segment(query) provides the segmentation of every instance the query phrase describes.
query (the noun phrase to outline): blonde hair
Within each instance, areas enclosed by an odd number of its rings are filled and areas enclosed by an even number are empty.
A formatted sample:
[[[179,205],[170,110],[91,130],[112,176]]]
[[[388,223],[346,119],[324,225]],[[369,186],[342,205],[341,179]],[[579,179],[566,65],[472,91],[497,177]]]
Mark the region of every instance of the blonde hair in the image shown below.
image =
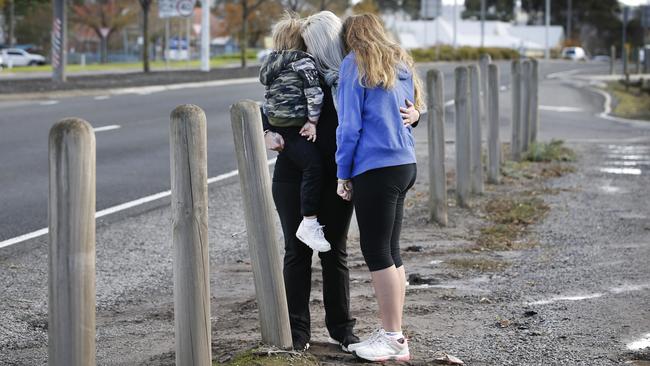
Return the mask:
[[[274,50],[298,50],[303,51],[306,49],[305,44],[301,36],[301,31],[302,20],[300,19],[294,14],[290,12],[286,12],[280,20],[273,28],[272,37]]]
[[[324,77],[327,84],[331,86],[337,83],[338,79],[338,71],[341,63],[344,57],[344,52],[342,36],[342,22],[335,14],[329,11],[322,11],[306,18],[303,22],[301,32],[308,53],[314,56],[319,70]]]
[[[414,86],[414,104],[417,109],[421,110],[425,108],[422,83],[415,69],[413,59],[386,31],[380,19],[372,14],[362,14],[348,17],[343,24],[343,30],[346,52],[354,51],[359,74],[359,80],[363,86],[371,88],[380,87],[387,89],[392,89],[396,85],[398,68],[406,68],[411,72]]]

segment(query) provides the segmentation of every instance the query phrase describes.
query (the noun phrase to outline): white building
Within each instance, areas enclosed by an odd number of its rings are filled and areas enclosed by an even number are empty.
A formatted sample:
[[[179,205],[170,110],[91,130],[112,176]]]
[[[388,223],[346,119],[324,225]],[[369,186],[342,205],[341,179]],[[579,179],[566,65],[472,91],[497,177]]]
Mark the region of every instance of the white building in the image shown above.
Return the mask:
[[[454,6],[444,6],[443,16],[431,21],[418,20],[418,21],[407,20],[401,15],[385,15],[384,19],[388,28],[396,35],[400,43],[407,49],[420,48],[429,48],[437,44],[454,45],[454,27],[453,23],[454,13]],[[484,47],[497,47],[517,49],[525,53],[534,54],[541,52],[545,49],[546,41],[546,31],[544,26],[515,25],[507,22],[495,21],[485,21]],[[466,46],[481,47],[481,22],[476,20],[462,20],[460,17],[463,7],[459,6],[456,16],[457,36],[456,43],[458,47]],[[549,31],[549,43],[551,48],[560,47],[564,38],[563,26],[550,26]]]

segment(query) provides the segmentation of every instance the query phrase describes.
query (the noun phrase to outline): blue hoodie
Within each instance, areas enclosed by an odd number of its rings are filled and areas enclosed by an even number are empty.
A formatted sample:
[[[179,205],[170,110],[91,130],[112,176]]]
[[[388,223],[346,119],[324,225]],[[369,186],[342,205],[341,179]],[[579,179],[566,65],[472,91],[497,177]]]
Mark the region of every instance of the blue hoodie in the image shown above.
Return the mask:
[[[394,87],[388,90],[381,87],[365,88],[360,84],[358,70],[354,54],[350,53],[345,58],[340,67],[339,89],[337,95],[339,125],[336,132],[337,142],[336,162],[338,167],[337,172],[338,179],[349,179],[372,169],[416,163],[414,143],[411,126],[404,126],[399,110],[399,106],[405,106],[405,100],[414,101],[414,87],[412,75],[406,68],[398,68],[398,79]]]

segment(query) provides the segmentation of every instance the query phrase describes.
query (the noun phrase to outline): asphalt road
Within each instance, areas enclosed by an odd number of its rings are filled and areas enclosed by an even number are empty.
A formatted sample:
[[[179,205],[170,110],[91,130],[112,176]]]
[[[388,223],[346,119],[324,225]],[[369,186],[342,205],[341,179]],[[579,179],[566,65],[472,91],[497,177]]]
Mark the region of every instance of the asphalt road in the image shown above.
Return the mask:
[[[47,223],[48,163],[47,139],[49,128],[61,118],[72,116],[86,119],[96,128],[118,125],[118,129],[111,129],[97,132],[97,211],[170,189],[169,174],[169,114],[176,105],[187,103],[196,104],[206,111],[208,122],[208,171],[210,178],[236,169],[229,115],[229,105],[241,99],[262,100],[264,90],[257,82],[216,87],[193,88],[144,94],[131,94],[115,96],[81,96],[54,100],[0,101],[0,202],[0,242],[46,227]],[[607,67],[602,64],[582,64],[566,62],[552,62],[542,64],[542,76],[557,72],[578,69],[582,72],[603,72]],[[445,63],[436,66],[445,73],[446,101],[453,99],[453,69],[458,65]],[[500,63],[502,87],[510,84],[510,68],[508,63]],[[563,96],[557,96],[561,104]],[[454,128],[447,128],[448,134]]]

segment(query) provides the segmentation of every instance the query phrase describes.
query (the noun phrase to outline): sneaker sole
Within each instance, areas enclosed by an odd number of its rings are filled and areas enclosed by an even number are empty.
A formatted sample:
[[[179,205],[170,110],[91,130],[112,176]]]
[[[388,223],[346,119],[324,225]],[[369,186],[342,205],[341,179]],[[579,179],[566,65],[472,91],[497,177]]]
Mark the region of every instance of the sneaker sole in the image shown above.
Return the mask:
[[[302,236],[297,233],[296,232],[296,237],[313,250],[317,251],[318,252],[327,252],[331,250],[331,247],[328,247],[326,250],[317,248],[308,244]]]
[[[361,359],[362,359],[375,362],[396,361],[409,361],[410,359],[410,354],[403,355],[397,356],[391,356],[369,357],[364,357],[360,356],[355,352],[357,351],[353,351],[352,354],[357,357]]]

